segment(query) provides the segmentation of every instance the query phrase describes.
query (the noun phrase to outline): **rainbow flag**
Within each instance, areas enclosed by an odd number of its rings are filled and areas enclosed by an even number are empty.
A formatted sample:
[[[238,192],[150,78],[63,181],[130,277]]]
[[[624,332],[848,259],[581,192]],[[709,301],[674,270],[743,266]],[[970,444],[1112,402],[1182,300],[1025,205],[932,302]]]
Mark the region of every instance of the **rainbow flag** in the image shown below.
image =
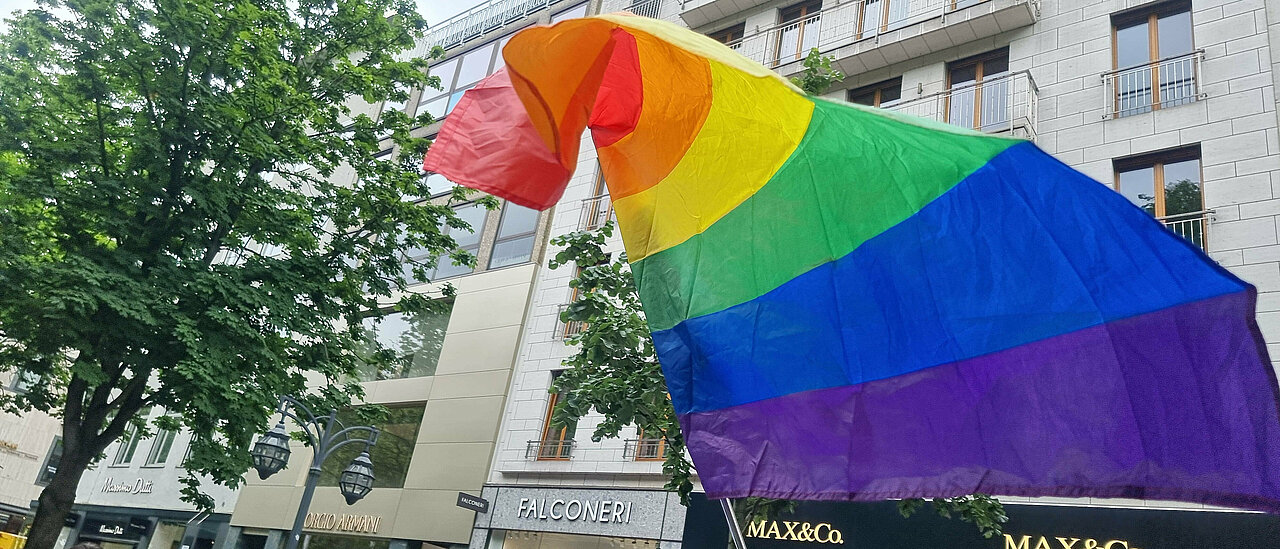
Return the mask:
[[[701,35],[655,20],[608,14],[522,31],[503,49],[508,68],[463,97],[425,159],[426,169],[530,207],[555,204],[576,166],[582,131],[590,127],[668,386],[702,484],[710,496],[843,500],[953,496],[978,492],[1000,495],[1124,497],[1181,500],[1280,512],[1280,409],[1276,379],[1254,320],[1255,291],[1118,194],[1055,160],[1029,142],[975,132],[879,110],[806,96],[783,78]]]

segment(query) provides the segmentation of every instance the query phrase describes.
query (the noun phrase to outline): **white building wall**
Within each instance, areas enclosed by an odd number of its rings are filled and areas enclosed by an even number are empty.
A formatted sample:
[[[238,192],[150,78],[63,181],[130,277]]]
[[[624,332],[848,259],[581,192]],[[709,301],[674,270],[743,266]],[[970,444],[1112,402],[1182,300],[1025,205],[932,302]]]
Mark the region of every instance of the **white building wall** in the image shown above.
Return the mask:
[[[1272,356],[1280,359],[1280,197],[1280,138],[1275,90],[1280,81],[1280,39],[1280,3],[1263,0],[1193,0],[1192,13],[1194,46],[1204,51],[1200,75],[1202,101],[1115,119],[1104,117],[1106,91],[1102,74],[1112,69],[1112,14],[1158,3],[1144,0],[1044,0],[1032,3],[1039,15],[1033,24],[974,39],[943,50],[916,55],[882,68],[851,75],[826,96],[843,99],[846,90],[901,76],[903,101],[946,90],[948,62],[1008,46],[1011,72],[1029,70],[1039,90],[1037,144],[1066,163],[1105,184],[1113,184],[1115,159],[1189,145],[1200,144],[1205,206],[1214,211],[1207,233],[1210,256],[1259,289],[1258,320]],[[525,460],[526,444],[541,437],[551,374],[572,351],[555,339],[557,307],[568,301],[571,267],[540,271],[531,313],[504,422],[502,439],[490,483],[543,482],[631,485],[661,482],[654,464],[628,463],[620,459],[620,441],[588,442],[594,423],[589,417],[578,425],[579,448],[571,462],[541,462]],[[552,235],[576,230],[581,200],[591,191],[597,166],[586,139],[579,169],[554,216]],[[747,34],[777,23],[778,10],[792,1],[752,2],[754,8],[737,12],[724,8],[725,17],[695,29],[707,33],[744,21]],[[1054,500],[1076,504],[1186,506],[1174,503],[1114,500]],[[665,0],[664,14],[679,0]],[[692,2],[685,9],[697,8],[709,2]],[[607,0],[603,11],[620,8]],[[824,8],[842,4],[828,0]]]

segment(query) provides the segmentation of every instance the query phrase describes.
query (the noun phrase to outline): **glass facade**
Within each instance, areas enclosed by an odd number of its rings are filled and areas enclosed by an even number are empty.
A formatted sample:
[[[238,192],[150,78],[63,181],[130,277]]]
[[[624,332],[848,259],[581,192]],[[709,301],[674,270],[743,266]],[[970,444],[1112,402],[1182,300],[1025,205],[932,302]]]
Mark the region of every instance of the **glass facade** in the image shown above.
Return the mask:
[[[389,314],[380,320],[366,318],[365,329],[368,339],[393,355],[390,361],[380,364],[366,364],[357,376],[360,381],[372,381],[430,376],[435,373],[453,306],[452,302],[441,302],[440,310],[413,314],[397,312]],[[371,354],[375,350],[371,344],[367,351]]]
[[[372,423],[381,430],[378,441],[369,450],[375,476],[373,488],[403,488],[426,404],[404,406],[390,407],[384,420]],[[341,473],[363,450],[363,445],[352,444],[336,449],[323,466],[318,486],[336,487]],[[369,424],[361,418],[356,408],[340,410],[338,416],[345,426]]]

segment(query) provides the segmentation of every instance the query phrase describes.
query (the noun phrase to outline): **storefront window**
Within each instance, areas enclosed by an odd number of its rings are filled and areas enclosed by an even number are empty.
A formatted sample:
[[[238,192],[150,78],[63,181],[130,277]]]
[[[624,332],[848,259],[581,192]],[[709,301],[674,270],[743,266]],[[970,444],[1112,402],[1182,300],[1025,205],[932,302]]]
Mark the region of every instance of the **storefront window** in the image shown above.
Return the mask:
[[[384,539],[349,536],[325,535],[308,534],[304,537],[303,544],[306,549],[389,549],[390,539]]]
[[[374,488],[403,488],[421,421],[425,410],[425,404],[389,408],[386,420],[375,424],[381,431],[377,442],[369,451],[375,475]],[[353,444],[338,448],[322,466],[319,486],[337,486],[340,474],[363,449],[363,445]],[[346,426],[363,424],[357,415],[355,409],[347,409],[339,412],[338,417]]]

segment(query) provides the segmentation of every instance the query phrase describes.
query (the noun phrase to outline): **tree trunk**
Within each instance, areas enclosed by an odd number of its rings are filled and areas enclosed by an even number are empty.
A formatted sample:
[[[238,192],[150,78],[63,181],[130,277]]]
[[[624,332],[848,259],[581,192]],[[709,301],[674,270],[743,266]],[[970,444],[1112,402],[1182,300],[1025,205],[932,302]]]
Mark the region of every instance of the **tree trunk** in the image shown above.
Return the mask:
[[[60,549],[55,547],[67,516],[70,512],[75,500],[77,487],[89,463],[73,454],[64,454],[63,458],[50,482],[40,494],[33,524],[28,533],[28,538],[25,545],[25,549]]]

